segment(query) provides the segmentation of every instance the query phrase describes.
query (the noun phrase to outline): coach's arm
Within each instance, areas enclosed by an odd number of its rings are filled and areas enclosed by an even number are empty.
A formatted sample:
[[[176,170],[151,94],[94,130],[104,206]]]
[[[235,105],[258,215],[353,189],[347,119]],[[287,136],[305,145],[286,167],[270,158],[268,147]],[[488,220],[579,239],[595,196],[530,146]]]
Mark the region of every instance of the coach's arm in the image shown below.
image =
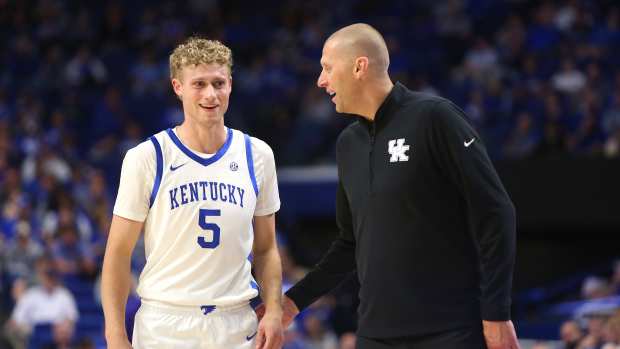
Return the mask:
[[[263,216],[254,216],[254,231],[253,260],[255,276],[260,286],[261,297],[265,306],[265,313],[260,321],[256,340],[257,348],[280,348],[283,338],[283,332],[281,323],[282,319],[281,294],[282,290],[282,267],[275,236],[275,213]]]
[[[131,285],[130,266],[131,256],[143,226],[143,222],[134,221],[115,215],[112,220],[105,253],[102,270],[101,291],[102,302],[105,319],[105,335],[108,348],[114,349],[119,348],[131,348],[125,328],[125,308]]]

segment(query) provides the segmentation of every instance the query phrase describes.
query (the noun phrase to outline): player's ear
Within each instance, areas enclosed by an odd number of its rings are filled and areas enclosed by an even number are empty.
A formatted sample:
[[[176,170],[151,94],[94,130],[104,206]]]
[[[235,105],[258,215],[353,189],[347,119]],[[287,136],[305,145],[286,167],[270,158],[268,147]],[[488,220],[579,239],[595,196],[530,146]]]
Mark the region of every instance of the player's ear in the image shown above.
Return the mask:
[[[356,79],[360,79],[366,74],[368,70],[369,62],[368,57],[363,56],[356,58],[356,59],[354,63],[353,70],[354,75]]]
[[[178,97],[181,99],[182,95],[182,84],[179,79],[175,78],[172,78],[171,82],[173,89],[173,90],[177,96]]]

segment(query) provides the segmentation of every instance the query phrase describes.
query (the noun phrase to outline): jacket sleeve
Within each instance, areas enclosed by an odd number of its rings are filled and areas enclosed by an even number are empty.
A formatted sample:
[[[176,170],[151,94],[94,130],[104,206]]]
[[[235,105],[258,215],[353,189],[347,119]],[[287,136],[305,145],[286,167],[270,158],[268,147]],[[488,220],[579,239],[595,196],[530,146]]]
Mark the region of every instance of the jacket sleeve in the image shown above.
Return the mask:
[[[469,228],[477,245],[480,263],[481,312],[483,320],[496,321],[510,320],[511,291],[516,246],[516,226],[515,209],[488,156],[484,145],[479,136],[466,120],[464,112],[450,101],[442,100],[435,102],[431,109],[430,122],[430,148],[437,165],[454,185],[463,197]]]
[[[347,197],[341,183],[339,182],[337,191],[336,204],[336,216],[340,234],[317,265],[301,280],[285,293],[287,296],[292,299],[299,309],[301,311],[316,300],[336,287],[355,269],[355,242],[352,227],[352,220],[351,213]]]

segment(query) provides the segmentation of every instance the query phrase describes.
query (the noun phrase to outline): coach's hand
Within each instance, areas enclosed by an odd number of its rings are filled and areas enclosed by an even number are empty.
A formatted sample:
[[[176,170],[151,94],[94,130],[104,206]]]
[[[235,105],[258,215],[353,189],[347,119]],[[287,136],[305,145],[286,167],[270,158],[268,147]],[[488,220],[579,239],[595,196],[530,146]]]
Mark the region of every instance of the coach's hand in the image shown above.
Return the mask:
[[[287,296],[283,294],[282,299],[282,307],[283,311],[282,322],[284,329],[288,328],[293,321],[296,316],[300,312],[298,308],[294,302]]]
[[[293,321],[297,314],[299,314],[299,310],[295,303],[291,299],[284,294],[282,297],[282,310],[283,308],[282,323],[283,329],[287,329]],[[255,310],[257,316],[260,322],[265,313],[265,308],[264,304],[260,304]]]
[[[512,321],[489,321],[483,320],[483,332],[488,349],[520,349],[515,330]]]
[[[278,312],[265,312],[260,320],[257,331],[256,340],[256,349],[278,349],[282,347],[283,341],[282,314]]]

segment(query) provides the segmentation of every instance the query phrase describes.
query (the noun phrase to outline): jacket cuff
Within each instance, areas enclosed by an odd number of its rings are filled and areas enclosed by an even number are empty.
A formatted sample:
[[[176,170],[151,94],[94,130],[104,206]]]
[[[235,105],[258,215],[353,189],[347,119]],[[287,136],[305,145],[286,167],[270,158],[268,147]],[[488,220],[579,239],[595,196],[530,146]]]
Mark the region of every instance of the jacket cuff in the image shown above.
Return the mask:
[[[485,304],[484,301],[481,305],[481,315],[483,320],[490,321],[507,321],[511,319],[511,312],[510,305]]]

